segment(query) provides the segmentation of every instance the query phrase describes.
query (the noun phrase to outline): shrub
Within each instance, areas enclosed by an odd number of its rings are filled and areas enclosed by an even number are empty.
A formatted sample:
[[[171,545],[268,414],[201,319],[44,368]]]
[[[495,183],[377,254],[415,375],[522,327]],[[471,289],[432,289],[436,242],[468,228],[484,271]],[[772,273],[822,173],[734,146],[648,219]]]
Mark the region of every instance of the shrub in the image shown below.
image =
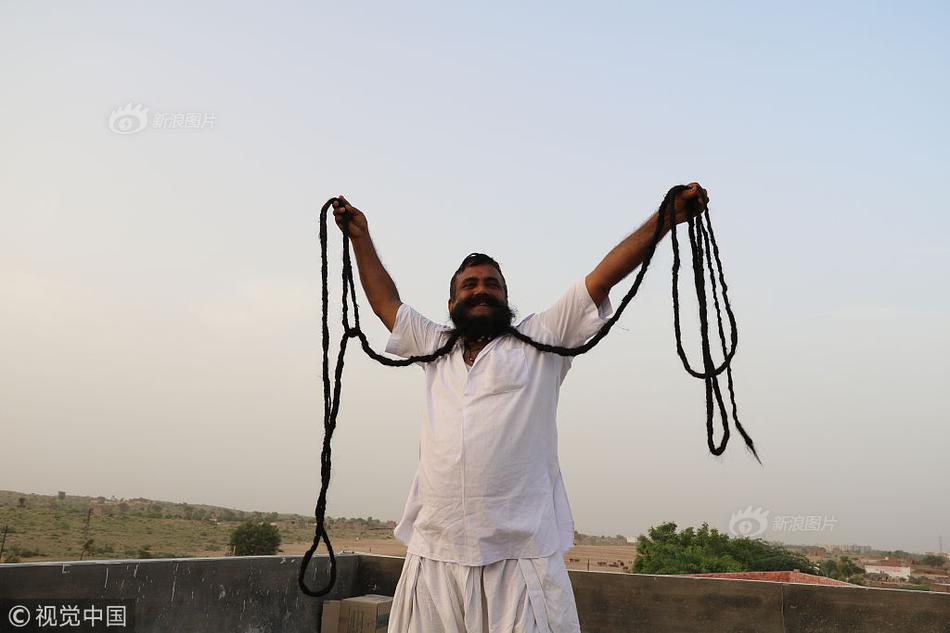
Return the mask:
[[[690,527],[678,532],[676,523],[668,522],[655,527],[651,527],[647,536],[642,535],[638,538],[636,559],[633,568],[636,573],[670,574],[725,572],[798,570],[812,574],[816,573],[814,567],[805,557],[759,539],[733,538],[710,527],[705,523],[698,529]]]
[[[277,553],[281,540],[279,530],[268,523],[248,521],[240,525],[232,531],[229,543],[233,548],[235,556],[256,555],[272,555]]]

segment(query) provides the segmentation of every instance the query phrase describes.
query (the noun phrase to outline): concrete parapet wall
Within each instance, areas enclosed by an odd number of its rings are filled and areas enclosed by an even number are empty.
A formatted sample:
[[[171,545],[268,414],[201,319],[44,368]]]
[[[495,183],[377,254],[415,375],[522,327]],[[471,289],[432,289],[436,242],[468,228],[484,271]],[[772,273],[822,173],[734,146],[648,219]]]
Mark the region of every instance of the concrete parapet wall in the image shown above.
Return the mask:
[[[307,597],[298,589],[297,580],[301,556],[258,556],[196,559],[165,559],[18,564],[0,565],[0,599],[136,599],[136,633],[221,633],[317,632],[322,599]],[[337,579],[333,591],[325,598],[336,599],[351,596],[359,558],[356,554],[337,555]],[[319,589],[329,577],[329,558],[316,556],[309,567],[307,584],[312,589]]]
[[[569,571],[583,633],[844,633],[950,633],[950,594],[939,595],[920,592],[687,577]],[[393,594],[404,559],[363,555],[353,587],[356,593]]]
[[[950,594],[735,580],[570,571],[583,633],[845,633],[950,633]],[[225,558],[23,564],[0,565],[0,598],[135,598],[138,633],[165,631],[246,633],[317,631],[322,600],[305,597],[295,584],[301,557],[270,556]],[[348,554],[338,556],[338,581],[328,599],[375,593],[392,596],[402,568],[403,558]],[[327,579],[328,559],[322,556],[311,563],[308,585],[315,588]]]

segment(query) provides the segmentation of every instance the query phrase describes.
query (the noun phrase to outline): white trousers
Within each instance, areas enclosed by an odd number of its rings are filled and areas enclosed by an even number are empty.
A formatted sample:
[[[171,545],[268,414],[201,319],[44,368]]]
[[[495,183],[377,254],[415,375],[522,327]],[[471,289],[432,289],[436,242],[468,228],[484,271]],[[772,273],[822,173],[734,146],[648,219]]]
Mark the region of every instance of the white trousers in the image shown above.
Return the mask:
[[[558,553],[546,558],[507,559],[485,566],[466,566],[455,563],[436,561],[408,553],[396,588],[387,633],[580,633],[574,594],[562,555]]]

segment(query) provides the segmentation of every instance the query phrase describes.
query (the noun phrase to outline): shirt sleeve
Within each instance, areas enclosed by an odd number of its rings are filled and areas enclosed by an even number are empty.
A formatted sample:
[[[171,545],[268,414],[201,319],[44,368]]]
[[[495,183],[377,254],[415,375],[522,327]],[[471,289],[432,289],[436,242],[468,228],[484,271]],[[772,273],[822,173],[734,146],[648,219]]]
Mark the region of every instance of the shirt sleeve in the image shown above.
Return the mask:
[[[387,352],[404,358],[431,354],[444,344],[449,331],[448,327],[436,323],[428,319],[404,302],[398,309],[395,323],[385,350]]]
[[[536,315],[537,320],[550,334],[556,345],[569,348],[579,346],[596,334],[607,321],[613,312],[609,297],[604,300],[600,306],[596,306],[587,289],[585,279],[581,280],[575,284],[551,307]]]

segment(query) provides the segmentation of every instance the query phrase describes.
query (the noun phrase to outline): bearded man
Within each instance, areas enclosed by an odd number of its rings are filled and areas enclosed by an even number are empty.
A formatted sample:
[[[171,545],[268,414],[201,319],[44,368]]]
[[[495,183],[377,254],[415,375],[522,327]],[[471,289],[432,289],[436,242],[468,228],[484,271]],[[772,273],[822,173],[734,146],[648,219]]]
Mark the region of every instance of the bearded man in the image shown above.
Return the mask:
[[[408,547],[390,615],[388,633],[576,633],[580,631],[573,592],[562,556],[573,546],[574,524],[558,462],[556,412],[560,385],[571,366],[572,358],[539,351],[506,333],[514,317],[508,303],[508,288],[499,264],[486,254],[467,255],[450,279],[448,310],[460,339],[451,352],[425,364],[426,414],[422,429],[419,464],[395,536]],[[550,308],[522,319],[514,328],[536,341],[562,347],[577,347],[599,331],[612,312],[608,294],[611,288],[639,266],[649,252],[659,217],[659,211],[612,250],[587,276],[577,282]],[[396,286],[380,261],[370,236],[366,216],[340,196],[334,206],[334,216],[341,230],[345,213],[362,286],[375,313],[392,333],[385,351],[403,357],[427,355],[445,344],[453,329],[429,320],[400,299]],[[698,183],[692,183],[673,199],[678,224],[707,207],[708,194]],[[666,221],[661,236],[670,229]]]

